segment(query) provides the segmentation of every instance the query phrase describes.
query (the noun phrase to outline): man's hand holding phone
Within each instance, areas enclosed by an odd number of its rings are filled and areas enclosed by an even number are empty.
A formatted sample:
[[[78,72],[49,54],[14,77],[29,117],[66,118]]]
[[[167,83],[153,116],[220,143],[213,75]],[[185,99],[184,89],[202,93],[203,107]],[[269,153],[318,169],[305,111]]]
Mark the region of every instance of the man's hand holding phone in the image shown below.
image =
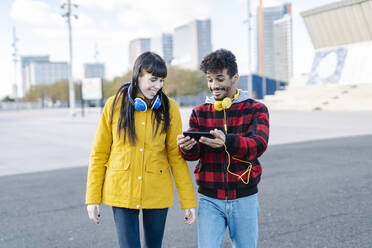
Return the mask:
[[[186,151],[190,150],[197,142],[192,138],[190,136],[178,135],[177,138],[177,143],[180,148]]]
[[[215,129],[208,132],[184,132],[183,135],[178,135],[177,138],[177,143],[180,147],[182,149],[187,151],[191,149],[197,143],[197,139],[200,142],[213,148],[218,148],[223,146],[225,142],[226,136],[221,130]]]
[[[225,133],[220,130],[216,129],[213,130],[211,130],[210,133],[214,138],[209,138],[202,136],[199,140],[199,142],[209,146],[213,148],[218,148],[223,147],[226,139]]]

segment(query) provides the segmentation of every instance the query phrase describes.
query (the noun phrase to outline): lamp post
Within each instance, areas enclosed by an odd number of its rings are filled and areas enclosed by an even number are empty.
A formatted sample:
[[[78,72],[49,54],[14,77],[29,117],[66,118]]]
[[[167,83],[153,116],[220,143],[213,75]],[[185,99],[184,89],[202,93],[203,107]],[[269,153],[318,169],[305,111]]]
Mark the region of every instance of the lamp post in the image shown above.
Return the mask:
[[[11,45],[13,48],[14,49],[12,54],[13,58],[14,66],[14,81],[12,89],[13,92],[12,93],[16,102],[16,107],[18,110],[18,100],[19,102],[18,95],[18,56],[18,52],[17,45],[18,39],[16,35],[16,29],[13,25],[13,42]]]
[[[71,16],[73,16],[77,20],[78,16],[72,14],[72,6],[76,8],[79,6],[75,4],[71,4],[71,0],[67,0],[67,3],[63,3],[61,7],[63,9],[67,8],[66,9],[66,13],[61,16],[65,18],[68,25],[69,37],[69,65],[68,70],[69,90],[69,105],[71,114],[74,118],[76,116],[75,107],[75,92],[73,79],[72,66],[73,59],[72,40],[72,35]]]

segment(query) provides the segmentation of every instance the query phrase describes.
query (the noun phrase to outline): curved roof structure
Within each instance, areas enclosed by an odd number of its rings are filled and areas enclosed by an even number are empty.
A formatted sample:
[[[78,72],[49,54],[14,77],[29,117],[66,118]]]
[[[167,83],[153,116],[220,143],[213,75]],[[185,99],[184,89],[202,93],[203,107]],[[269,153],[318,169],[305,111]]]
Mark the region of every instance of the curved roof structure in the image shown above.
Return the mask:
[[[315,49],[337,46],[361,42],[370,41],[372,40],[372,0],[345,0],[334,3],[306,11],[301,13]]]

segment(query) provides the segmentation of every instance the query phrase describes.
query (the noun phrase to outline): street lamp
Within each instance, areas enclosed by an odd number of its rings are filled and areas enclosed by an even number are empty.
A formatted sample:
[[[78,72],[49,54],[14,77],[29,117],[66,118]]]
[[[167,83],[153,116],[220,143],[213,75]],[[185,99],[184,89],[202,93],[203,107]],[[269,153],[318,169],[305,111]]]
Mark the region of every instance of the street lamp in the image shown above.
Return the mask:
[[[61,6],[62,10],[66,8],[66,13],[61,15],[63,16],[61,17],[66,18],[66,21],[68,25],[69,37],[69,68],[68,72],[69,82],[69,105],[71,113],[73,117],[76,115],[75,108],[75,92],[73,79],[72,66],[73,57],[72,44],[72,33],[71,20],[71,16],[73,16],[76,20],[79,16],[72,14],[72,10],[71,6],[75,7],[76,8],[79,6],[75,4],[71,4],[71,0],[67,0],[67,3],[63,3]]]

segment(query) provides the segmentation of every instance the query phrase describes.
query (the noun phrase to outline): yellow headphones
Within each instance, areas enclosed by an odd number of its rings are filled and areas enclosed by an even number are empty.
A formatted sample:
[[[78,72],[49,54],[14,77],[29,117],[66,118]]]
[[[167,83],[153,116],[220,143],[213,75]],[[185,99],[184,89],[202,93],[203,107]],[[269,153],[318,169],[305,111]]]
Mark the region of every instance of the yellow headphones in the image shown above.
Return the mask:
[[[238,88],[237,91],[237,92],[232,99],[230,97],[226,97],[221,101],[215,101],[215,102],[214,106],[217,111],[221,111],[227,109],[228,109],[232,106],[232,102],[236,100],[239,96],[240,92]]]
[[[244,184],[248,184],[249,183],[250,175],[252,168],[252,163],[248,161],[241,160],[230,155],[224,142],[225,153],[226,152],[228,156],[228,159],[227,172],[239,178]],[[237,92],[232,99],[230,97],[226,97],[221,101],[215,101],[215,102],[214,106],[217,111],[224,111],[224,126],[225,132],[227,135],[227,125],[226,114],[225,110],[230,108],[232,106],[232,102],[236,100],[239,96],[240,92],[237,88]],[[238,161],[248,164],[248,166],[244,173],[241,174],[241,175],[234,173],[230,171],[231,158]],[[246,182],[245,180],[244,182],[243,176],[248,173]],[[215,139],[222,141],[221,139],[217,138]]]

